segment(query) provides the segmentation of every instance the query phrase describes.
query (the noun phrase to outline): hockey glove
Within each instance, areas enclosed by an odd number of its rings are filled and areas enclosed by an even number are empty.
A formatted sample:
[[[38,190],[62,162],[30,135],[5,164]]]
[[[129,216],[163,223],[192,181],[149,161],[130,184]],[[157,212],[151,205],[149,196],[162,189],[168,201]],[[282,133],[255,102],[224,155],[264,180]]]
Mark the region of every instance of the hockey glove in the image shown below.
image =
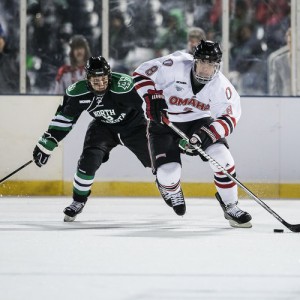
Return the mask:
[[[193,134],[189,141],[189,142],[191,145],[201,147],[202,149],[206,149],[207,148],[211,145],[217,141],[217,139],[213,132],[207,127],[205,126],[203,126]]]
[[[158,90],[153,90],[149,89],[147,94],[143,96],[145,100],[146,106],[146,115],[150,120],[155,122],[158,123],[162,123],[162,112],[168,108],[162,90],[156,91]]]
[[[200,154],[191,146],[187,140],[183,139],[182,138],[179,142],[179,147],[181,151],[181,153],[183,153],[190,156],[196,156]]]
[[[193,146],[200,147],[204,150],[217,141],[217,139],[213,133],[208,127],[204,126],[203,125],[200,129],[195,132],[189,140],[189,142],[185,141],[187,140],[181,139],[179,142],[179,146],[183,153],[184,153],[191,156],[199,155],[199,152]]]
[[[50,133],[46,132],[45,132],[41,138],[39,140],[33,151],[33,159],[36,165],[40,167],[41,167],[46,164],[54,148],[58,146],[58,144],[57,140],[53,137],[52,137]]]

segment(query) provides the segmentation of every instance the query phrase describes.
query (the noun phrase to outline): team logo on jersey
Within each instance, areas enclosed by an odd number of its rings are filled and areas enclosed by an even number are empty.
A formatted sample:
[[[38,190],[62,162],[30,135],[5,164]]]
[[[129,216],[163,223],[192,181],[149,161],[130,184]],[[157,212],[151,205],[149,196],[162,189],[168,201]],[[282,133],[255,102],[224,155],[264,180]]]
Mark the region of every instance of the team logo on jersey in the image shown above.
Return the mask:
[[[187,98],[183,99],[179,97],[175,96],[171,96],[169,99],[169,103],[172,105],[181,106],[192,106],[202,111],[207,111],[210,109],[210,105],[208,104],[203,103],[194,98]]]
[[[69,91],[71,91],[75,88],[76,84],[77,83],[75,83],[71,85],[66,89]]]
[[[165,60],[162,64],[166,66],[172,66],[173,64],[173,60],[172,59],[169,59]]]
[[[131,80],[129,77],[122,76],[119,80],[118,83],[118,87],[123,88],[125,90],[127,90],[130,86],[132,81]]]

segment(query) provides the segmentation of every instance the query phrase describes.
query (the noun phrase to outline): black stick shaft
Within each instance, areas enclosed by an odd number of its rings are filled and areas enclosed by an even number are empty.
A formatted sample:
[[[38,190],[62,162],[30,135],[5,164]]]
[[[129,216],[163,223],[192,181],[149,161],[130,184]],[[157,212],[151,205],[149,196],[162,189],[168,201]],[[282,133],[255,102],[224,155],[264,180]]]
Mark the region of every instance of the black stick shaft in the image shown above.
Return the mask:
[[[33,162],[33,160],[31,160],[29,161],[14,171],[0,180],[0,183],[4,182],[6,180],[10,177],[24,168]]]

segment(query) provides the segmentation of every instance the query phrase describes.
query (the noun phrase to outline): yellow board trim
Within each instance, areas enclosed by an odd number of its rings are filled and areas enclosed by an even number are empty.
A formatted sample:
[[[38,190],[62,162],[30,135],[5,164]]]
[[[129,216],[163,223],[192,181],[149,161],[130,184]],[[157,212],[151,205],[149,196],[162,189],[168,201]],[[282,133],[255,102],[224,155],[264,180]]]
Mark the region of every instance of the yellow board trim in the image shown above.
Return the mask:
[[[72,196],[72,182],[52,181],[8,181],[0,184],[0,196]],[[158,197],[159,193],[154,182],[94,182],[92,189],[92,196],[107,196],[134,197],[138,196],[143,197]],[[267,198],[300,199],[300,183],[296,184],[256,183],[244,183],[245,186],[261,199]],[[183,190],[186,197],[205,197],[209,198],[214,197],[216,190],[213,183],[182,183]],[[250,198],[243,190],[239,189],[239,194],[240,198]]]

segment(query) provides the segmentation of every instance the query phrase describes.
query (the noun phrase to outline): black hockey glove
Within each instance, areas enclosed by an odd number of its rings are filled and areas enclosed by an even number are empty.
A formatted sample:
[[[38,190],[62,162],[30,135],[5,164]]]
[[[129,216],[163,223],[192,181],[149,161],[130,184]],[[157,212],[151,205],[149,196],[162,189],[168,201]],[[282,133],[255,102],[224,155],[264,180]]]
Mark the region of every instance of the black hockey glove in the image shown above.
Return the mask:
[[[41,167],[46,164],[51,154],[54,149],[58,144],[57,140],[53,137],[52,137],[50,133],[46,132],[45,132],[41,138],[39,140],[33,151],[33,159],[36,165],[40,167]]]
[[[146,115],[150,120],[155,122],[158,123],[162,123],[162,112],[168,108],[162,90],[153,90],[149,89],[147,94],[143,96],[145,100],[146,106]]]
[[[211,145],[217,141],[217,139],[213,132],[207,127],[205,126],[203,126],[193,134],[189,141],[190,144],[192,145],[202,147],[200,148],[205,149],[207,148]]]
[[[184,153],[191,156],[199,155],[199,152],[192,146],[200,147],[204,150],[217,141],[217,139],[213,133],[208,127],[204,126],[203,125],[200,129],[195,132],[189,140],[189,144],[184,140],[183,139],[179,141],[179,146]]]

